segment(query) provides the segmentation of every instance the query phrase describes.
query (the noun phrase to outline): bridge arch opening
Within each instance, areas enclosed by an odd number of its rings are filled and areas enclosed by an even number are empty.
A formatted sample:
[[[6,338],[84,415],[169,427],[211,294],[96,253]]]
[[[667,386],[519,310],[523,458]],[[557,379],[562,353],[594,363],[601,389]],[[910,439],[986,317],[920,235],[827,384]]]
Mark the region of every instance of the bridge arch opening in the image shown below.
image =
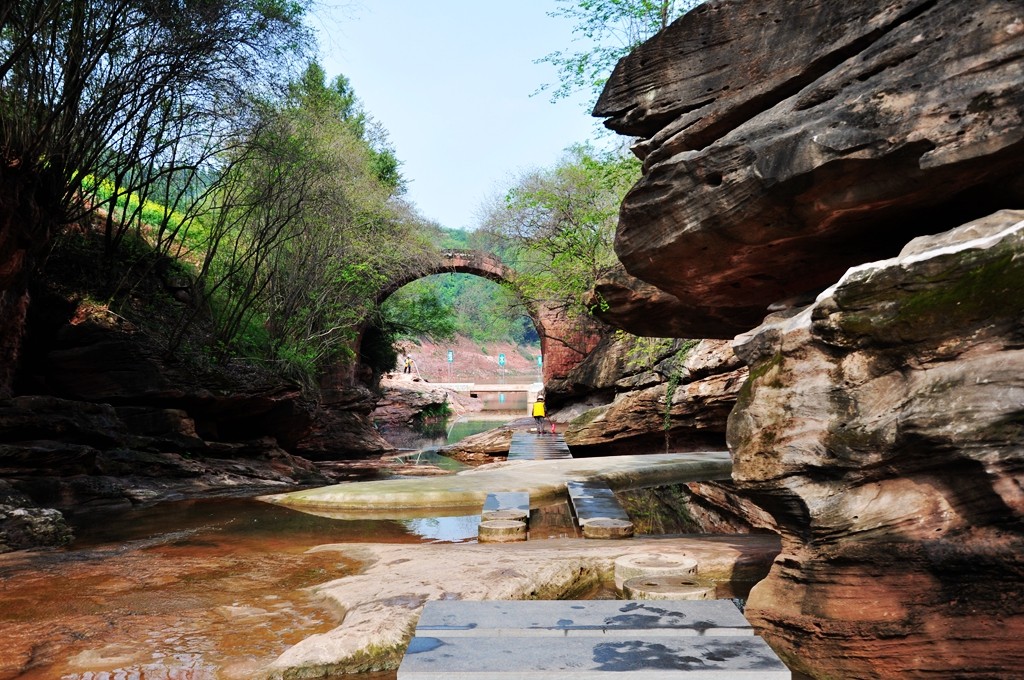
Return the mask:
[[[405,283],[390,292],[379,302],[378,311],[365,327],[360,349],[361,361],[378,372],[403,369],[403,360],[408,354],[414,361],[414,372],[431,382],[508,383],[533,383],[541,381],[541,363],[542,329],[539,321],[522,301],[510,283],[493,275],[483,276],[479,273],[450,271],[442,274],[429,274]]]
[[[541,380],[546,389],[552,382],[565,380],[572,369],[580,364],[597,344],[601,337],[599,331],[580,327],[572,320],[566,318],[562,310],[542,304],[524,305],[539,337],[542,361]],[[504,284],[515,290],[515,273],[492,254],[476,251],[459,251],[449,250],[438,253],[432,260],[424,261],[418,269],[406,273],[381,286],[375,300],[377,310],[396,291],[413,281],[437,274],[470,274]],[[381,351],[388,347],[372,315],[363,321],[352,349],[358,358],[350,364],[346,371],[331,374],[326,377],[327,384],[339,380],[376,385],[382,366],[388,363],[388,356],[380,356]]]

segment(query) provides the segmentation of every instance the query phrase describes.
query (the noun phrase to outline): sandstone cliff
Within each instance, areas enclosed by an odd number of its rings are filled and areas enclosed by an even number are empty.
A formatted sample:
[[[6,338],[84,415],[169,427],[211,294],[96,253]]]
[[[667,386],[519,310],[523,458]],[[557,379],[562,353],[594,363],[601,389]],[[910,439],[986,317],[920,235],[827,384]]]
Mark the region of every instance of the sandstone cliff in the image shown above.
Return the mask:
[[[913,236],[945,230],[999,209],[1024,205],[1024,19],[1015,0],[936,0],[764,1],[713,0],[690,12],[618,64],[594,110],[615,131],[643,138],[634,148],[645,161],[644,176],[623,202],[615,247],[628,273],[678,298],[679,315],[671,327],[684,337],[730,337],[759,323],[768,306],[830,285],[851,265],[892,256]],[[640,334],[670,335],[647,327]]]
[[[734,481],[773,515],[783,536],[783,549],[770,574],[752,593],[746,613],[794,664],[818,677],[1017,677],[1024,660],[1024,491],[1024,431],[1024,212],[1003,212],[949,233],[913,241],[897,258],[854,268],[809,307],[788,318],[772,319],[736,340],[736,350],[751,367],[751,377],[729,422],[729,440],[734,456]]]
[[[643,340],[609,337],[575,370],[569,374],[568,385],[548,384],[549,396],[561,387],[558,399],[570,400],[572,394],[580,395],[580,400],[569,403],[554,419],[568,422],[564,435],[575,456],[582,456],[707,449],[723,450],[726,420],[746,375],[746,369],[734,354],[728,342],[715,340],[695,341],[661,339],[649,342]]]
[[[115,508],[192,496],[271,492],[302,485],[323,485],[332,481],[307,460],[361,457],[391,450],[368,420],[377,398],[367,389],[326,390],[318,404],[305,397],[298,386],[249,365],[211,366],[166,355],[139,326],[90,303],[72,304],[55,295],[36,295],[29,319],[29,339],[20,368],[21,395],[0,400],[0,551],[61,543],[71,537],[60,513]]]
[[[785,546],[770,575],[752,593],[747,612],[765,637],[795,667],[817,678],[1018,677],[1024,654],[1024,610],[1022,397],[1024,214],[994,212],[1024,205],[1024,5],[1010,0],[760,1],[717,0],[703,4],[620,62],[595,110],[615,130],[642,138],[634,148],[644,162],[644,176],[624,201],[616,247],[627,272],[604,283],[610,322],[642,334],[721,338],[741,333],[734,347],[751,371],[729,418],[728,443],[735,460],[734,483],[771,515]],[[643,314],[644,287],[657,287],[656,307],[674,316]],[[910,243],[912,237],[950,233]]]

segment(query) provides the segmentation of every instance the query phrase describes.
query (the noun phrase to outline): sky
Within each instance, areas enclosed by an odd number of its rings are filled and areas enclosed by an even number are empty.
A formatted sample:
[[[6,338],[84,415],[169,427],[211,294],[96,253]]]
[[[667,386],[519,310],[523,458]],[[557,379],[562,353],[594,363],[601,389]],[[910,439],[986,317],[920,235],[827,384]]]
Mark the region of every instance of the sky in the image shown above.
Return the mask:
[[[482,206],[488,198],[504,193],[518,174],[556,164],[566,147],[595,137],[600,121],[591,117],[585,103],[589,93],[552,104],[548,92],[530,96],[543,85],[557,82],[558,74],[553,66],[533,62],[556,50],[578,51],[569,21],[545,14],[558,6],[555,0],[362,0],[334,5],[320,5],[308,22],[318,33],[322,64],[330,80],[340,73],[348,77],[366,112],[386,130],[408,185],[406,198],[426,217],[446,227],[473,229],[478,225]]]

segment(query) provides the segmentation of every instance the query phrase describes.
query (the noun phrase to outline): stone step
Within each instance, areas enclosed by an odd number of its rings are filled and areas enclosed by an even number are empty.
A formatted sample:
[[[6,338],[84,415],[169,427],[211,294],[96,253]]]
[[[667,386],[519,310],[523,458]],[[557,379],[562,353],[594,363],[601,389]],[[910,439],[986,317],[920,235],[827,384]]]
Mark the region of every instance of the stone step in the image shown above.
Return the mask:
[[[713,636],[754,635],[752,627],[730,600],[633,602],[618,600],[555,601],[447,601],[429,601],[424,606],[415,634],[419,637],[472,637],[599,636],[637,633],[646,638],[669,636]]]
[[[791,680],[791,673],[761,638],[747,635],[717,636],[657,636],[615,633],[601,636],[555,636],[523,638],[508,636],[480,637],[417,636],[412,639],[397,674],[397,680],[494,680],[500,678],[520,680],[590,680],[605,678],[645,680],[670,679],[697,680]]]
[[[599,481],[591,481],[583,482],[569,481],[566,485],[570,500],[581,528],[587,521],[602,518],[630,521],[628,515],[620,505],[613,492],[606,483]]]

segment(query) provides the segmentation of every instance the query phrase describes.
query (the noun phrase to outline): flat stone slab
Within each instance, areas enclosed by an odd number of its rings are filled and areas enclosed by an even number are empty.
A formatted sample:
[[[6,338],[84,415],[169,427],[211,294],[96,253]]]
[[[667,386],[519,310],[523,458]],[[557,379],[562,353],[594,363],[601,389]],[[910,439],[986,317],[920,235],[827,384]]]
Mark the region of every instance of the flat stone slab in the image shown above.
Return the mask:
[[[608,484],[600,481],[592,481],[582,482],[570,481],[566,486],[574,512],[581,526],[590,520],[601,519],[631,520],[619,503]]]
[[[564,494],[568,481],[602,480],[615,490],[696,481],[726,480],[730,478],[732,463],[728,451],[698,452],[615,456],[594,458],[528,461],[494,464],[443,477],[385,480],[342,484],[264,497],[260,500],[339,518],[372,514],[381,518],[399,510],[446,508],[466,508],[476,515],[489,492],[526,491],[532,502],[557,498]]]
[[[650,638],[616,634],[597,637],[535,637],[525,644],[523,639],[512,637],[413,637],[398,671],[397,680],[443,680],[513,678],[517,680],[589,680],[606,677],[620,679],[652,680],[660,678],[690,680],[791,680],[791,672],[760,637],[750,636],[699,637],[695,636]]]
[[[754,635],[752,627],[732,602],[727,600],[645,602],[616,600],[561,601],[555,600],[510,601],[427,601],[415,631],[417,637],[475,637],[598,636],[636,633],[645,638],[668,636],[715,636]]]
[[[541,432],[536,433],[524,432],[513,432],[508,455],[508,460],[535,460],[564,459],[571,458],[571,453],[562,436]]]
[[[530,509],[529,500],[529,493],[525,492],[499,492],[495,493],[488,493],[484,502],[483,511],[487,512],[505,510],[523,510],[528,513]]]

